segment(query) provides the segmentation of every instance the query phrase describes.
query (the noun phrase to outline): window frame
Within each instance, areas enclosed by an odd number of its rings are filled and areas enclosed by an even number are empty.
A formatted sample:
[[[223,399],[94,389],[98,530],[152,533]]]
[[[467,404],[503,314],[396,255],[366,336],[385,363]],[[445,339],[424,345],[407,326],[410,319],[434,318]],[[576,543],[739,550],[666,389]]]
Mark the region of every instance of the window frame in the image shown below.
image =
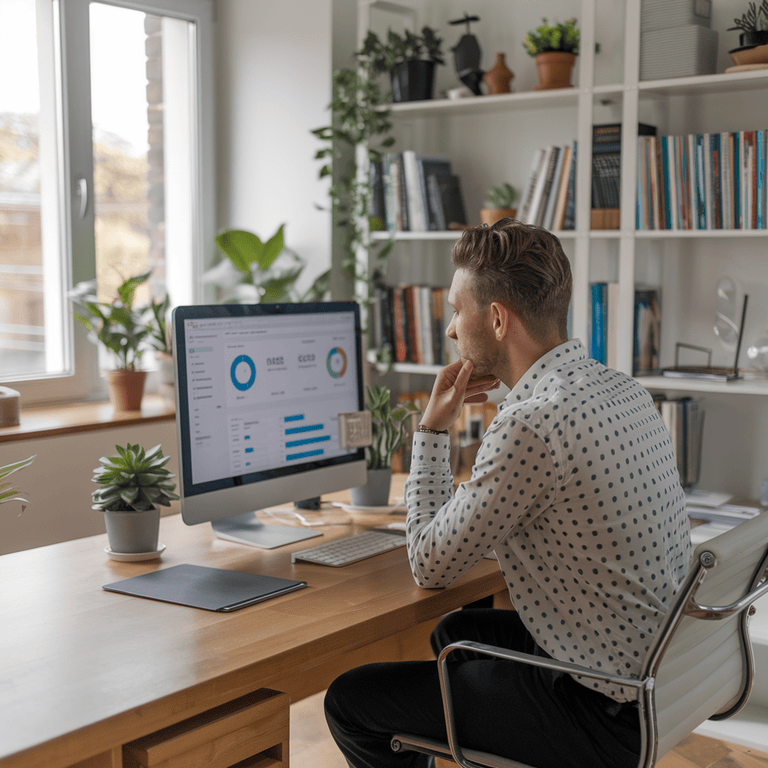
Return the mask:
[[[214,0],[37,0],[38,43],[41,66],[55,73],[57,136],[59,164],[57,199],[60,281],[63,295],[55,298],[64,305],[59,311],[64,323],[65,337],[73,370],[60,374],[52,374],[1,383],[21,392],[23,405],[106,398],[106,389],[100,375],[98,348],[88,341],[85,329],[75,322],[66,298],[67,291],[78,282],[95,278],[95,242],[93,196],[93,159],[90,78],[89,7],[94,2],[184,20],[194,24],[190,65],[197,88],[192,107],[194,160],[190,218],[192,228],[190,235],[191,263],[181,270],[181,284],[174,284],[173,299],[175,304],[200,302],[202,294],[200,277],[215,234],[214,41]],[[85,180],[89,197],[81,216],[81,178]]]

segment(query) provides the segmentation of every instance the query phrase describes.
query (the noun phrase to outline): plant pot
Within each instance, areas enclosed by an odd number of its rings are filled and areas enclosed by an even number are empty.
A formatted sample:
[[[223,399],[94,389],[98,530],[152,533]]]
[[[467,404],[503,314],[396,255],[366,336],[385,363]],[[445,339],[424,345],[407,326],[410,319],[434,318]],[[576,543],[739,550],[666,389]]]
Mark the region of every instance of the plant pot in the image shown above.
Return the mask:
[[[740,33],[739,38],[739,47],[756,46],[768,44],[768,30],[751,30]]]
[[[435,62],[420,60],[409,60],[396,65],[390,72],[393,102],[402,102],[432,99],[434,86]]]
[[[570,80],[572,70],[576,60],[576,54],[560,51],[537,53],[535,60],[538,72],[539,81],[534,90],[542,90],[572,87]]]
[[[365,485],[349,489],[352,506],[364,507],[387,506],[389,502],[392,468],[388,467],[383,469],[367,469],[367,481]]]
[[[511,92],[511,81],[514,77],[513,72],[506,66],[504,53],[496,53],[495,66],[484,74],[483,79],[487,87],[489,95],[502,94]]]
[[[155,552],[158,548],[160,508],[154,508],[146,511],[105,511],[104,515],[109,544],[113,552],[122,554]]]
[[[507,217],[512,218],[516,217],[517,210],[512,208],[484,208],[480,210],[480,216],[481,224],[491,226],[501,219]]]
[[[146,376],[146,371],[134,371],[123,369],[109,370],[104,372],[108,387],[110,401],[116,412],[140,411]]]

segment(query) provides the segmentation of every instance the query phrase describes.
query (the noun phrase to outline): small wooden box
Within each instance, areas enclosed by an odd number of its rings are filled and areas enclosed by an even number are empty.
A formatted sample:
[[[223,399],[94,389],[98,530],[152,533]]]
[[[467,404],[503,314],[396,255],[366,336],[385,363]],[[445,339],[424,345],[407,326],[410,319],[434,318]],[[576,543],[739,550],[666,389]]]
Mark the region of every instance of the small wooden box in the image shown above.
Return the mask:
[[[258,768],[277,767],[288,768],[289,714],[290,697],[286,694],[267,689],[262,689],[139,739],[123,747],[123,768],[229,768],[237,764]]]

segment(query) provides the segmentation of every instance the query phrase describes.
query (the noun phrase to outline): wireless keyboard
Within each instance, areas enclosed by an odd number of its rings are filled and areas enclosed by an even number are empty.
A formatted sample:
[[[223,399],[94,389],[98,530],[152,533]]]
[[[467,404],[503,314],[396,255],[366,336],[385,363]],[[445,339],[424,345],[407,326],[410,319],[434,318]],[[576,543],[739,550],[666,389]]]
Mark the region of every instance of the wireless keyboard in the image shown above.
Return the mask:
[[[302,561],[335,567],[345,566],[390,550],[405,546],[405,537],[396,533],[389,533],[371,530],[342,539],[332,541],[299,551],[292,554],[292,562]]]

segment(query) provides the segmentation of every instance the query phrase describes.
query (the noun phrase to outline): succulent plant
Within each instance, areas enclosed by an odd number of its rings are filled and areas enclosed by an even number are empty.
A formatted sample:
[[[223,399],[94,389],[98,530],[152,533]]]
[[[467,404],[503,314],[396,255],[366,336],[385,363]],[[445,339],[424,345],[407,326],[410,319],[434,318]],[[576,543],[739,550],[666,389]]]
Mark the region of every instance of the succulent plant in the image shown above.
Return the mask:
[[[28,502],[24,497],[17,495],[20,492],[9,482],[0,482],[0,503],[12,502],[17,501],[21,503],[21,511],[23,512]],[[27,459],[4,466],[0,468],[0,481],[9,475],[30,465],[36,457],[36,454]]]
[[[517,191],[508,183],[504,183],[490,189],[487,194],[487,203],[486,207],[490,208],[505,209],[511,208],[517,198]]]
[[[147,451],[139,445],[129,444],[125,447],[115,446],[119,456],[100,457],[100,466],[95,469],[92,481],[102,486],[92,493],[93,509],[105,511],[145,511],[156,506],[170,506],[170,501],[180,498],[174,493],[175,485],[170,479],[176,476],[163,467],[171,456],[163,456],[161,444]]]

